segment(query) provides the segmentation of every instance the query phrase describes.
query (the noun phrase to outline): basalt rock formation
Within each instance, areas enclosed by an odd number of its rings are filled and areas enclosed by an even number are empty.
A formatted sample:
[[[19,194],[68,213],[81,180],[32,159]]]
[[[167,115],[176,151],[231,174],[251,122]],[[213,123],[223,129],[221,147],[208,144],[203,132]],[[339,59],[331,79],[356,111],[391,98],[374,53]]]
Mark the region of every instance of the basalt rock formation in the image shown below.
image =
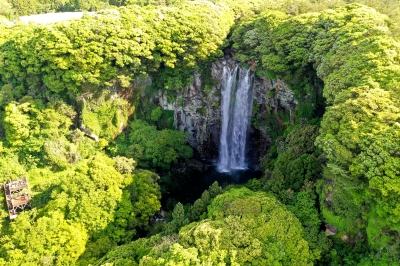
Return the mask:
[[[193,147],[198,158],[210,162],[215,162],[218,158],[218,149],[220,140],[221,126],[221,96],[223,69],[225,65],[232,67],[238,62],[229,57],[223,57],[212,64],[211,73],[212,77],[215,81],[215,85],[207,93],[202,87],[202,79],[200,73],[195,73],[192,83],[188,86],[177,91],[177,96],[174,101],[168,100],[167,94],[161,90],[156,96],[155,101],[164,109],[174,111],[175,128],[189,134],[188,142]],[[282,110],[288,114],[296,107],[297,103],[293,93],[288,87],[282,79],[273,80],[266,78],[259,78],[255,81],[253,105],[259,105],[257,113],[253,112],[253,116],[263,116],[267,114],[267,110],[271,110],[275,111]],[[252,125],[250,131],[249,142],[249,158],[253,161],[257,160],[265,154],[270,143],[270,139],[267,133],[267,128],[261,127],[256,128]],[[273,96],[268,98],[271,91]]]

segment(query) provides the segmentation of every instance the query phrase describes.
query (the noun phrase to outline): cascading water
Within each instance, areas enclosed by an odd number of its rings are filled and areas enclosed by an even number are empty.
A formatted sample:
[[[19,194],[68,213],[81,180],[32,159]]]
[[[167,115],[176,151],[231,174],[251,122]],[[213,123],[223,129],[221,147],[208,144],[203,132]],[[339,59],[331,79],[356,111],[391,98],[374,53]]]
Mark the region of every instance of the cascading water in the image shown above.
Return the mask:
[[[246,149],[247,135],[250,123],[251,113],[252,115],[253,95],[254,75],[252,71],[243,69],[238,66],[232,69],[225,65],[223,71],[222,98],[221,111],[222,109],[222,122],[219,152],[219,159],[217,167],[219,172],[229,172],[235,169],[247,169],[246,154]]]

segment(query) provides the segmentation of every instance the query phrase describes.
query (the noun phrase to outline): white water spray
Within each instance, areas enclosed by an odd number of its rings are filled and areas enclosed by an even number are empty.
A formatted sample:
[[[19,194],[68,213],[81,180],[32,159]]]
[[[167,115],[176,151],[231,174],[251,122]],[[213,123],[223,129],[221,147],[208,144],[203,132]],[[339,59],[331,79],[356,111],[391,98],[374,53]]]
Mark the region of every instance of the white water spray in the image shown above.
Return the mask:
[[[222,96],[221,111],[222,109],[222,122],[220,142],[219,153],[219,160],[217,168],[219,172],[229,172],[235,169],[247,169],[246,154],[246,150],[247,134],[249,129],[253,102],[253,94],[254,74],[249,70],[245,70],[237,66],[231,70],[228,66],[224,66],[223,73]]]

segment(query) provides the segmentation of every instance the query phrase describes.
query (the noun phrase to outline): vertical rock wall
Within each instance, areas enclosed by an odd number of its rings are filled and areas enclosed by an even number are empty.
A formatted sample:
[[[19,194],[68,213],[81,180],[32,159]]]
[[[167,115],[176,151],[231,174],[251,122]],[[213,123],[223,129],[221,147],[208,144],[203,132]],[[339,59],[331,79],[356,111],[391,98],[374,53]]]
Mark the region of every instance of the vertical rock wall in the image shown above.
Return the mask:
[[[171,102],[168,98],[165,92],[161,91],[156,95],[156,101],[164,109],[174,111],[175,126],[179,130],[189,134],[189,144],[194,148],[196,156],[200,159],[210,162],[214,162],[217,160],[221,126],[221,109],[220,111],[222,74],[223,68],[226,65],[233,68],[237,62],[229,57],[224,57],[212,64],[211,72],[212,78],[216,81],[216,85],[208,92],[202,88],[202,82],[200,73],[196,73],[190,86],[183,88],[178,91],[176,99]],[[297,102],[293,94],[282,80],[257,79],[255,84],[254,93],[254,104],[260,105],[259,112],[252,115],[257,116],[262,116],[267,114],[267,110],[285,110],[285,112],[290,112],[296,107]],[[249,150],[250,159],[254,161],[264,155],[270,143],[266,128],[257,128],[252,127],[249,138],[250,145]]]

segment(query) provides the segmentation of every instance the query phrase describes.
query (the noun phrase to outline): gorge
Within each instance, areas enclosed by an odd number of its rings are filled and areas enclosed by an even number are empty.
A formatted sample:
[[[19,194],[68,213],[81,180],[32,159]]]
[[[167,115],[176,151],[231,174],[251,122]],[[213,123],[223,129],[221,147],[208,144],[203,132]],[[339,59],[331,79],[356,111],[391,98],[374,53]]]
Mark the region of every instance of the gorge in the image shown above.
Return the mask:
[[[0,176],[1,180],[28,180],[31,205],[10,222],[4,197],[0,195],[0,265],[129,265],[150,266],[173,265],[391,265],[400,265],[399,203],[400,149],[400,66],[400,26],[396,18],[400,11],[398,2],[389,11],[376,1],[366,1],[378,10],[359,4],[345,4],[353,1],[260,0],[82,1],[71,2],[58,1],[58,8],[85,10],[85,4],[96,12],[77,19],[43,25],[0,22]],[[52,3],[41,0],[29,0],[38,12],[52,8]],[[0,5],[26,12],[16,1],[0,0]]]

